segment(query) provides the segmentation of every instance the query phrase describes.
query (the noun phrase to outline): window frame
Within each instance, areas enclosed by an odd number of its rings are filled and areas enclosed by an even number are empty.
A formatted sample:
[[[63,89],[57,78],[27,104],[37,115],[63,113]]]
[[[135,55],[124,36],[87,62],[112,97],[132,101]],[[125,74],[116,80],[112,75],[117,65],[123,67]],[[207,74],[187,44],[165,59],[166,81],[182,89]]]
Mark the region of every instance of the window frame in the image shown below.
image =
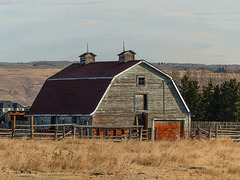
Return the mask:
[[[137,84],[136,82],[137,86],[146,86],[147,82],[146,80],[146,76],[137,76],[136,80],[137,78]]]

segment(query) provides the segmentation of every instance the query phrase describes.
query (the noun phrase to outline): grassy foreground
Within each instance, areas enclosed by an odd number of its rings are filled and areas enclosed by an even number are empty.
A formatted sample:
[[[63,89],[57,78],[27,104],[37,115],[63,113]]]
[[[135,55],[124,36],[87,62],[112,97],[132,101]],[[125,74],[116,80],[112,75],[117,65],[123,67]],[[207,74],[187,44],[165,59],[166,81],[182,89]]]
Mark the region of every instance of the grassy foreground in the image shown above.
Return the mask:
[[[75,179],[87,179],[91,178],[96,179],[172,179],[240,179],[240,143],[235,143],[230,140],[184,140],[170,141],[148,142],[131,141],[123,142],[112,142],[100,140],[81,140],[77,139],[73,140],[54,141],[46,140],[14,140],[0,139],[0,179],[43,179]]]

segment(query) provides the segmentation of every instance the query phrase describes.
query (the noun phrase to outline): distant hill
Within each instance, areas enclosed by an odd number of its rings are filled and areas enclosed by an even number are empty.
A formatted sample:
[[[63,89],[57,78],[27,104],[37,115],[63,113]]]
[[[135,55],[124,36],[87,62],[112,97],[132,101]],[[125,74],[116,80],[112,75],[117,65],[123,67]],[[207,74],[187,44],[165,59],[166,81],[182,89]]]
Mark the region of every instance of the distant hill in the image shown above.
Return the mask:
[[[226,73],[224,72],[232,73],[230,72],[236,73],[240,73],[240,65],[220,65],[222,64],[216,65],[197,64],[187,63],[168,63],[160,62],[158,63],[151,63],[154,65],[164,70],[205,70],[217,73]],[[32,61],[34,62],[20,63],[14,63],[4,62],[0,62],[0,67],[10,67],[29,68],[62,68],[74,63],[79,62],[77,61]]]
[[[0,100],[8,100],[19,103],[23,105],[31,105],[41,88],[43,84],[47,78],[53,75],[65,67],[73,63],[69,61],[38,61],[40,62],[20,63],[0,63]],[[240,82],[240,65],[211,65],[189,64],[167,63],[153,63],[153,64],[172,76],[177,85],[180,85],[182,77],[186,74],[193,80],[197,80],[200,86],[207,85],[208,81],[211,79],[214,84],[220,84],[225,81],[230,79],[235,78]]]
[[[161,69],[170,70],[205,70],[210,71],[216,73],[227,73],[225,72],[232,73],[240,73],[240,65],[212,65],[200,64],[182,63],[165,63],[161,62],[163,63],[153,63],[153,64]]]
[[[36,68],[34,69],[39,68],[62,68],[67,66],[75,62],[67,61],[33,61],[35,62],[19,63],[14,63],[4,62],[0,62],[0,67],[21,68]]]
[[[0,100],[9,100],[13,102],[17,102],[23,105],[31,105],[33,101],[36,97],[46,79],[62,69],[58,68],[52,68],[38,69],[22,67],[23,68],[16,67],[12,68],[8,67],[0,67]]]

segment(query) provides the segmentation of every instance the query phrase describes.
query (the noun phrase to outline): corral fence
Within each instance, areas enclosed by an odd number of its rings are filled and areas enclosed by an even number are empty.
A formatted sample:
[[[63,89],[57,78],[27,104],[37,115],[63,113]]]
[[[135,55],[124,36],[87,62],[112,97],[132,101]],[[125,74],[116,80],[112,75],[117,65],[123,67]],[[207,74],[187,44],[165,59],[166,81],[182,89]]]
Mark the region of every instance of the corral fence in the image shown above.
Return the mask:
[[[173,130],[169,129],[166,131],[156,128],[152,131],[151,129],[144,129],[142,125],[136,126],[96,126],[88,125],[66,124],[56,124],[34,125],[32,122],[31,125],[25,125],[13,124],[11,129],[3,128],[5,127],[0,128],[0,138],[19,138],[26,137],[32,139],[53,139],[58,140],[66,138],[96,139],[107,139],[115,141],[130,140],[128,139],[137,140],[152,140],[171,139],[175,139],[189,137],[196,139],[206,139],[226,137],[230,138],[237,141],[240,141],[240,123],[234,122],[223,122],[201,121],[191,121],[191,129],[190,133],[180,130],[176,131],[174,128]],[[161,131],[160,136],[158,131]]]
[[[216,138],[227,137],[233,139],[237,141],[240,141],[240,123],[238,122],[225,122],[199,121],[192,121],[191,124],[191,136],[194,138],[200,138],[198,139],[205,138]]]
[[[116,141],[121,141],[125,139],[142,140],[150,139],[150,133],[142,128],[144,127],[142,126],[92,126],[88,125],[66,124],[50,124],[46,125],[14,125],[12,129],[8,129],[2,128],[0,130],[0,138],[18,138],[27,137],[33,139],[53,139],[58,140],[66,138],[71,138],[92,139],[108,139]]]

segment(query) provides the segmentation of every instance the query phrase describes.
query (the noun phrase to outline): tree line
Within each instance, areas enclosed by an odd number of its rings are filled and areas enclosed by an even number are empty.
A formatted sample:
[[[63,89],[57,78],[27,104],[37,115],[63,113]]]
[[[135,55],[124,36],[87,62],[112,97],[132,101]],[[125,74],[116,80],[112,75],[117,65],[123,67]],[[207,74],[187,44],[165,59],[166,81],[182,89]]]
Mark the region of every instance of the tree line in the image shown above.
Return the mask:
[[[203,86],[201,89],[199,85],[198,86],[198,82],[194,80],[190,80],[186,74],[181,80],[181,84],[179,88],[182,95],[185,101],[191,112],[191,116],[192,120],[199,121],[232,121],[239,122],[240,118],[240,83],[235,79],[231,79],[228,81],[226,81],[219,85],[213,85],[210,79],[207,86]]]

